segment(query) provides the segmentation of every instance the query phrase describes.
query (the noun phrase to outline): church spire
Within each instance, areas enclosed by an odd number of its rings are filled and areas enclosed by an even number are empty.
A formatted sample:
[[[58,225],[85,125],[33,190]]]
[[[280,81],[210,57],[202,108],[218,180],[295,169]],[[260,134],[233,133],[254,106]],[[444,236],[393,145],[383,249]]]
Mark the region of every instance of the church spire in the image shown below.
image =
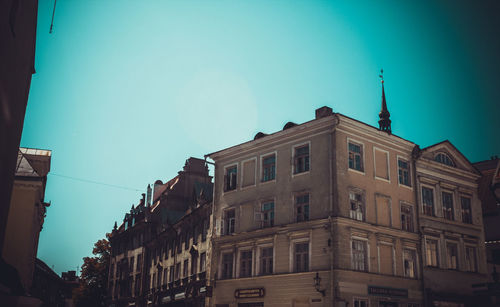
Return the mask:
[[[385,93],[384,84],[383,73],[383,69],[381,69],[381,74],[378,76],[381,78],[382,88],[382,106],[379,115],[380,120],[378,121],[379,123],[379,129],[388,133],[391,134],[391,125],[390,114],[387,108]]]

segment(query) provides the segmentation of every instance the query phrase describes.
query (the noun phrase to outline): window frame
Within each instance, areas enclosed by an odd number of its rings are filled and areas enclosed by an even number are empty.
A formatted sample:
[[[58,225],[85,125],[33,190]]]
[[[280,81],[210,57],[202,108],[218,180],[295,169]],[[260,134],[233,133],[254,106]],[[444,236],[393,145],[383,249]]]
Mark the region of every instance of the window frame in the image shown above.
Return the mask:
[[[369,307],[370,306],[370,302],[369,298],[363,297],[353,297],[352,300],[352,306],[355,307],[357,302],[359,303],[362,302],[366,303],[365,307]],[[362,307],[358,304],[358,306],[356,307]]]
[[[235,162],[231,163],[224,166],[223,171],[224,180],[223,181],[223,194],[226,193],[230,192],[235,191],[238,189],[238,179],[239,167],[239,163]],[[228,177],[228,170],[236,167],[236,171],[234,187],[232,187],[231,180],[232,179]]]
[[[235,262],[234,251],[230,250],[232,251],[222,251],[220,255],[221,255],[220,259],[221,263],[220,268],[220,276],[219,274],[221,280],[229,279],[233,279],[235,275],[235,270],[234,265],[235,267]],[[232,261],[231,260],[230,272],[230,276],[225,276],[227,275],[225,271],[225,265],[226,263],[224,257],[226,255],[231,255]]]
[[[459,242],[450,240],[446,240],[445,242],[446,252],[446,261],[447,269],[452,270],[456,270],[457,272],[460,268],[460,264],[459,257],[460,257],[459,252]],[[450,252],[450,246],[454,246],[456,254],[455,257],[455,267],[452,267],[452,265],[453,259],[449,258],[451,257]]]
[[[292,161],[292,168],[291,173],[293,179],[294,176],[298,176],[300,175],[309,173],[311,169],[311,141],[307,141],[297,144],[293,145],[291,151]],[[299,172],[297,170],[297,160],[296,150],[306,146],[308,147],[308,154],[307,156],[308,162],[307,164],[309,169],[305,170],[305,166],[303,171]]]
[[[411,160],[399,155],[397,155],[397,159],[398,177],[398,186],[404,187],[408,188],[413,189],[412,176],[412,169]],[[408,167],[408,186],[407,184],[401,183],[400,178],[400,168],[399,161],[401,160],[407,163]]]
[[[275,225],[275,212],[276,206],[275,199],[267,199],[269,200],[261,201],[260,204],[260,211],[262,216],[261,221],[261,228],[267,228],[274,227]],[[272,214],[272,219],[270,219],[270,221],[269,225],[266,225],[266,222],[265,217],[268,212]],[[264,206],[268,204],[272,204],[272,210],[264,210]]]
[[[365,147],[364,143],[348,137],[347,140],[347,159],[348,163],[347,167],[348,171],[350,171],[364,175],[365,175]],[[360,146],[361,150],[361,155],[360,153],[361,159],[361,170],[359,170],[353,167],[352,169],[350,166],[350,151],[351,153],[349,146],[350,143],[354,143],[352,144]]]
[[[300,240],[293,242],[293,272],[295,273],[306,272],[310,272],[311,260],[311,250],[310,241],[308,240]],[[300,269],[304,268],[301,271],[297,266],[297,246],[300,245],[306,245],[307,243],[307,252],[301,252],[300,254],[302,258],[300,264]],[[304,262],[304,258],[303,257],[305,255],[307,256],[307,262],[305,266]],[[305,267],[307,264],[307,268]]]
[[[293,198],[294,200],[294,214],[295,222],[297,223],[307,221],[311,220],[310,219],[310,212],[311,206],[310,208],[311,198],[311,193],[310,193],[306,191],[302,191],[304,192],[299,192],[295,193]],[[307,203],[298,203],[299,198],[304,197],[307,196]],[[299,218],[299,216],[298,209],[301,208],[301,218]],[[307,210],[307,214],[306,213]]]
[[[416,248],[407,247],[403,246],[403,251],[402,255],[403,261],[403,276],[407,278],[417,279],[419,278],[418,269],[418,253]],[[406,251],[410,251],[412,252],[414,257],[413,262],[414,260],[413,267],[413,275],[415,276],[408,276],[406,271],[405,260],[406,262],[405,253]]]
[[[451,167],[456,167],[456,163],[455,163],[454,159],[451,158],[450,155],[442,151],[438,152],[437,151],[434,155],[433,161],[434,161],[443,165],[444,165]],[[440,158],[438,157],[444,157],[444,160]],[[447,160],[449,161],[446,161]]]
[[[221,230],[221,235],[225,236],[226,235],[230,235],[236,233],[236,208],[234,207],[228,207],[223,210],[223,216],[221,224],[222,232]],[[233,211],[234,213],[234,217],[230,218],[228,217],[228,213],[230,212]],[[230,223],[231,220],[235,222],[232,228],[232,232],[230,232],[231,228]]]
[[[471,244],[465,244],[464,247],[464,265],[465,271],[470,272],[476,273],[479,271],[478,254],[478,250],[476,246]],[[468,249],[472,249],[473,251],[474,261],[474,265],[473,270],[470,270],[467,258],[467,251]]]
[[[401,230],[409,232],[415,232],[415,214],[414,207],[413,205],[403,201],[400,201],[400,216]],[[411,214],[411,224],[409,228],[412,228],[410,229],[406,229],[406,227],[403,227],[403,223],[402,218],[403,214],[407,215],[407,213],[403,213],[403,207],[407,207],[410,208]]]
[[[421,213],[426,216],[435,217],[436,217],[436,202],[435,187],[430,186],[421,184],[420,192],[421,200]],[[432,194],[432,206],[431,210],[432,215],[427,214],[425,208],[428,207],[425,203],[424,200],[424,189],[427,189],[432,191],[431,196]]]
[[[355,236],[352,236],[350,242],[351,264],[351,268],[353,271],[366,272],[370,272],[370,263],[369,259],[370,255],[369,250],[369,242],[368,238],[364,238]],[[354,241],[361,242],[363,243],[364,249],[364,264],[362,264],[366,267],[362,270],[356,268],[355,261],[355,255],[354,251],[353,246]]]
[[[254,260],[255,254],[252,248],[250,247],[248,248],[242,248],[238,250],[238,256],[239,260],[237,264],[238,268],[238,277],[241,278],[246,278],[254,276]],[[243,257],[244,252],[245,253],[250,253],[251,256],[250,259],[246,259],[245,262],[247,265],[246,269],[247,267],[248,269],[248,264],[250,265],[249,270],[245,275],[243,275],[242,270],[244,262]]]
[[[440,266],[440,246],[440,242],[439,238],[424,236],[425,250],[425,266],[439,268]],[[436,264],[429,264],[428,249],[429,243],[427,242],[431,241],[435,243],[436,248],[435,252],[436,256],[435,255]]]
[[[473,224],[472,207],[472,196],[467,194],[460,194],[459,199],[460,197],[460,205],[461,219],[462,223],[469,224]],[[465,211],[466,213],[466,208],[465,210],[463,204],[463,199],[468,199],[469,203],[468,214],[464,214]],[[468,216],[468,219],[466,220],[465,216]]]
[[[276,181],[277,173],[277,169],[278,157],[276,149],[275,151],[270,152],[260,155],[260,183],[263,184],[267,183],[274,182]],[[273,178],[265,180],[264,179],[264,159],[265,159],[272,156],[274,156],[274,171]]]
[[[366,221],[366,200],[365,191],[358,188],[351,187],[348,191],[349,207],[349,218],[355,220],[363,222]],[[359,207],[359,203],[361,203],[362,207],[361,213],[362,215],[361,219],[358,218],[359,213],[357,210],[353,210],[353,201],[357,202],[356,203],[356,206]],[[351,199],[351,193],[354,193],[354,195],[358,194],[361,196],[361,200],[353,199]]]
[[[275,256],[275,249],[272,243],[271,243],[263,245],[259,245],[257,251],[258,254],[256,258],[256,260],[258,256],[258,261],[256,261],[258,268],[257,267],[255,271],[259,273],[255,275],[263,276],[268,275],[272,275],[274,274],[274,270],[275,264],[274,265]],[[271,259],[271,272],[263,272],[263,268],[262,263],[264,261],[263,254],[263,250],[265,249],[272,249],[272,253],[270,257],[268,256],[264,259]]]
[[[454,202],[455,204],[454,197],[454,193],[451,191],[445,189],[441,189],[441,202],[443,218],[450,221],[455,221],[455,213]],[[451,203],[451,208],[445,207],[445,199],[444,195],[446,194],[450,195]]]

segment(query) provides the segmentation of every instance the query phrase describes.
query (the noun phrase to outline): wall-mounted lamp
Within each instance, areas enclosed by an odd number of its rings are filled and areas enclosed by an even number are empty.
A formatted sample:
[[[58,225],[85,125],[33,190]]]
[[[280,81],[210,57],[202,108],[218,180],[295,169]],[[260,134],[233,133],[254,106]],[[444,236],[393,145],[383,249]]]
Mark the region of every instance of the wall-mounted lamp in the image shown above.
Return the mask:
[[[322,296],[325,296],[325,290],[320,290],[321,277],[320,279],[319,274],[317,271],[316,274],[315,278],[313,278],[314,282],[314,284],[316,291],[322,294]]]

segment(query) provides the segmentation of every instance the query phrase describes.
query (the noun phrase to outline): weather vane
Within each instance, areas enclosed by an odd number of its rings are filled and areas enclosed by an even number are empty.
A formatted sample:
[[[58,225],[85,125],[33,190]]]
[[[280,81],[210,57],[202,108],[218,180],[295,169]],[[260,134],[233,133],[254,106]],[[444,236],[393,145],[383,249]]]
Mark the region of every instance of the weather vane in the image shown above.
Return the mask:
[[[382,73],[378,76],[381,78],[381,83],[384,83],[383,74],[383,70],[382,68],[380,72]]]

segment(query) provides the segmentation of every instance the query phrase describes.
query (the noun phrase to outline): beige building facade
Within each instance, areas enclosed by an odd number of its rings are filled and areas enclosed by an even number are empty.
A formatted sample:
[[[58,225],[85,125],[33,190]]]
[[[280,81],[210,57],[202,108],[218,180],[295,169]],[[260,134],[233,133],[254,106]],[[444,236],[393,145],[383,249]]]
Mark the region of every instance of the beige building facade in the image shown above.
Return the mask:
[[[215,164],[213,209],[214,229],[211,278],[214,285],[210,306],[227,307],[254,306],[353,306],[357,307],[380,306],[386,307],[447,306],[474,306],[472,284],[485,280],[484,234],[482,230],[481,205],[477,195],[478,174],[463,155],[447,141],[422,150],[416,144],[392,134],[384,95],[379,129],[322,107],[316,110],[316,119],[300,125],[288,122],[283,130],[269,135],[258,133],[254,140],[207,155]],[[432,188],[435,194],[433,215],[429,216],[421,195],[423,186]],[[450,167],[438,153],[446,152],[456,164]],[[451,192],[452,208],[447,193],[443,206],[441,193]],[[440,257],[435,264],[431,257]]]

